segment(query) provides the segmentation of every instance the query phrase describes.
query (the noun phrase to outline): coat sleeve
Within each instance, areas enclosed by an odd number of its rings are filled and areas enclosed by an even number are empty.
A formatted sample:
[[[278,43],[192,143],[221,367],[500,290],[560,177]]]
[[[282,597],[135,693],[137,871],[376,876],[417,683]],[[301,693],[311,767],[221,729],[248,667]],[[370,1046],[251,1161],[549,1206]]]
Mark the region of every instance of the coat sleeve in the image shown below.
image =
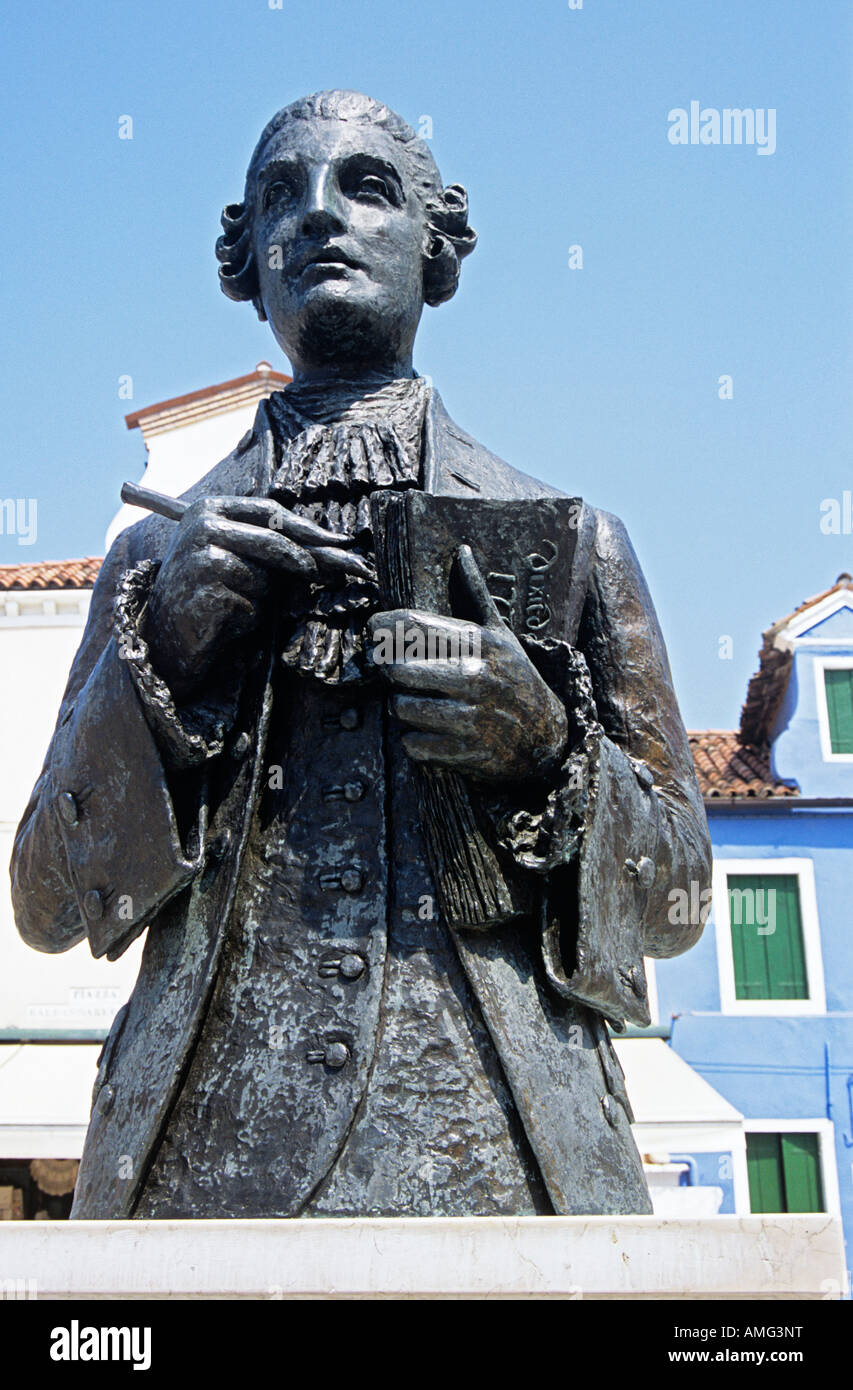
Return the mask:
[[[546,679],[564,698],[576,725],[572,748],[544,816],[518,816],[508,839],[517,860],[545,875],[545,892],[541,895],[543,956],[550,983],[564,996],[593,1007],[619,1026],[626,1019],[643,1027],[650,1022],[643,955],[663,957],[681,954],[699,939],[710,904],[711,851],[704,808],[686,734],[676,702],[666,650],[648,590],[625,529],[615,517],[597,513],[587,591],[576,648],[551,653]]]
[[[73,664],[46,759],[16,835],[11,866],[13,907],[18,930],[27,944],[46,952],[62,952],[87,937],[94,956],[115,959],[140,934],[158,909],[196,875],[202,854],[204,808],[200,804],[184,847],[161,753],[128,662],[114,636],[114,599],[131,561],[131,531],[118,536],[98,576],[82,641]]]

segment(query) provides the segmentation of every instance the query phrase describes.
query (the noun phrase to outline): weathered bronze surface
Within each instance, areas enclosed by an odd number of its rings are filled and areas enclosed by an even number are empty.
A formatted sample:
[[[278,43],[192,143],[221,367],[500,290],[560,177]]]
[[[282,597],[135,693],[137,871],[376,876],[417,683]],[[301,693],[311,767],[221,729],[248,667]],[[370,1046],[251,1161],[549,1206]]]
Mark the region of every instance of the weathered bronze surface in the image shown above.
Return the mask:
[[[139,982],[103,1048],[73,1212],[75,1217],[602,1213],[650,1211],[621,1073],[605,1025],[649,1020],[642,958],[687,950],[703,927],[670,922],[670,890],[708,885],[710,852],[703,807],[657,621],[640,569],[621,522],[510,467],[453,424],[433,387],[412,371],[412,348],[423,307],[450,299],[474,241],[462,187],[444,188],[428,147],[390,110],[356,93],[326,92],[285,107],[264,130],[249,167],[243,203],[226,208],[217,252],[225,294],[253,303],[293,365],[294,383],[259,407],[252,432],[192,490],[119,536],[104,563],[46,761],[17,835],[12,867],[15,913],[22,938],[41,951],[62,951],[87,938],[93,954],[114,959],[147,932]],[[477,653],[463,660],[412,647],[377,656],[390,631],[451,644],[463,623],[476,633]],[[441,516],[429,499],[473,499],[453,524],[470,528],[437,589]],[[529,553],[516,550],[532,518],[551,539]],[[506,622],[526,563],[525,624]]]

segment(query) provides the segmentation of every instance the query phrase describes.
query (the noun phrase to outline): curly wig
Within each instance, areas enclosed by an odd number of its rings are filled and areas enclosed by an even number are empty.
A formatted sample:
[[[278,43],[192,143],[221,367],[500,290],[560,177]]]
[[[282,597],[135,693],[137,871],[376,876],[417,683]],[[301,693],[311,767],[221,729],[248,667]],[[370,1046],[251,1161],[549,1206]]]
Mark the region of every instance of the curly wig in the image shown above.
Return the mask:
[[[427,304],[435,306],[451,298],[457,289],[462,259],[474,249],[478,236],[468,223],[468,201],[465,189],[457,183],[443,188],[439,171],[427,144],[390,108],[360,93],[336,90],[316,93],[281,109],[267,124],[255,148],[247,172],[243,202],[225,206],[221,218],[223,233],[216,242],[221,290],[234,301],[252,301],[261,320],[265,320],[253,250],[252,227],[253,191],[264,148],[271,137],[286,124],[299,120],[330,119],[361,122],[379,126],[401,144],[408,175],[425,208],[430,241],[424,255],[424,296]]]

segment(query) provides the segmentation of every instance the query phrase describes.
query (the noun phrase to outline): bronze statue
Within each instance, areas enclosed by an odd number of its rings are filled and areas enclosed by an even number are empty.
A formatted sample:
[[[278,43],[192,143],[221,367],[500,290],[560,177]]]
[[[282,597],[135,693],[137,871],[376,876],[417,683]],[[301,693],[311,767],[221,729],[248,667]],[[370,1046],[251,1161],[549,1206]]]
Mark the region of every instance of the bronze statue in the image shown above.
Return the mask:
[[[35,949],[60,952],[87,938],[94,954],[114,959],[147,931],[140,976],[103,1049],[73,1212],[76,1217],[451,1215],[650,1212],[650,1202],[629,1124],[631,1112],[607,1027],[649,1021],[642,955],[669,956],[689,948],[702,926],[670,922],[670,890],[708,884],[710,851],[703,808],[657,622],[638,563],[620,522],[511,468],[459,428],[411,361],[421,310],[451,298],[475,240],[462,187],[443,187],[428,146],[390,109],[355,92],[318,93],[279,111],[263,132],[248,169],[243,203],[226,207],[217,253],[224,293],[253,303],[293,365],[293,383],[260,405],[252,432],[178,503],[152,499],[155,513],[119,536],[103,564],[48,756],[17,836],[12,869],[17,927]],[[436,653],[376,645],[390,633],[439,641]],[[507,621],[527,563],[524,632]],[[477,649],[460,659],[450,651],[464,625]],[[439,611],[418,609],[420,594],[451,594]],[[445,555],[451,589],[429,588]]]

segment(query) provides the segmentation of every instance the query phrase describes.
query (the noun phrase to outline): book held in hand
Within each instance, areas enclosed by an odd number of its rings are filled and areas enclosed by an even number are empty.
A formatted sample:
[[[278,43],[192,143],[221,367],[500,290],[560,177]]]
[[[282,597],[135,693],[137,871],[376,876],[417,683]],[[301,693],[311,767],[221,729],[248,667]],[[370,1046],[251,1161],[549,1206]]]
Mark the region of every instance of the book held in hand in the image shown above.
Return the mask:
[[[577,579],[573,574],[581,504],[575,497],[508,500],[454,498],[410,490],[403,492],[378,491],[371,496],[376,557],[383,604],[389,609],[405,607],[471,621],[475,618],[461,584],[457,564],[460,547],[469,546],[499,614],[518,637],[569,641],[576,622]],[[454,771],[419,765],[415,768],[422,822],[441,912],[452,927],[483,929],[531,910],[530,884],[495,846],[493,828],[478,806],[472,782]]]

